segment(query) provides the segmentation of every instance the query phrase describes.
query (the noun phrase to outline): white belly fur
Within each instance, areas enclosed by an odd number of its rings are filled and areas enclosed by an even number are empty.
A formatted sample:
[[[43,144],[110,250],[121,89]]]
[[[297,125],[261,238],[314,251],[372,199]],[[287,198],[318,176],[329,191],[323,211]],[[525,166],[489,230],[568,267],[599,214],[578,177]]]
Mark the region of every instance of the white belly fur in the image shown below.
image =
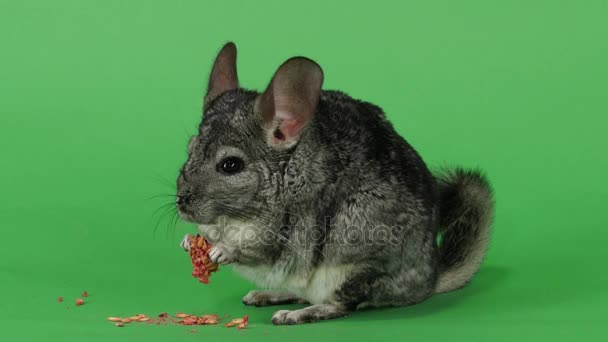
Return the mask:
[[[332,303],[336,299],[334,298],[335,292],[348,278],[352,273],[355,265],[322,265],[318,267],[308,276],[301,276],[287,275],[268,266],[260,266],[254,267],[238,265],[234,266],[235,271],[259,285],[265,288],[286,289],[314,304]]]

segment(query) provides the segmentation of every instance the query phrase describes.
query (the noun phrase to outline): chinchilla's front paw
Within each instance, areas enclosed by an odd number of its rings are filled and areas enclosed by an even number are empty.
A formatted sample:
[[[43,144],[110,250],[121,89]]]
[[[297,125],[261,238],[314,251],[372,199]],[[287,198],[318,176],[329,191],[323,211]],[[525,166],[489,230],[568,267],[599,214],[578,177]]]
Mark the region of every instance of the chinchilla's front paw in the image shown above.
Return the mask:
[[[186,234],[180,243],[180,247],[184,249],[187,253],[190,249],[190,245],[189,238],[190,234]]]
[[[234,261],[234,253],[225,246],[221,244],[216,244],[211,248],[209,252],[209,256],[212,262],[224,265],[224,264],[228,264]]]

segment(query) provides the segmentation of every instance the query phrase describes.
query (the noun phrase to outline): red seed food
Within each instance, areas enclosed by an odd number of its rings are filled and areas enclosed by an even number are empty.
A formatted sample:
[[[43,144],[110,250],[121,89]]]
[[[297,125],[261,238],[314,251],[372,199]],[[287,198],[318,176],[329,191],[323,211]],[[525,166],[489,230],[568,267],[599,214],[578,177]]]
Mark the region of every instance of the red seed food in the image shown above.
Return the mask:
[[[216,314],[210,314],[206,315],[203,315],[199,317],[198,316],[197,324],[204,325],[214,325],[218,323],[218,315]]]
[[[243,329],[247,327],[248,323],[248,316],[246,315],[242,317],[244,318],[237,318],[233,319],[229,322],[224,325],[224,326],[229,328],[232,327],[237,326],[238,329]]]
[[[204,237],[197,234],[198,235],[190,235],[188,239],[189,239],[190,248],[189,252],[193,269],[192,275],[197,278],[204,284],[208,284],[210,275],[218,270],[218,265],[210,260],[209,256],[209,252],[212,246]]]
[[[82,297],[86,297],[84,298],[88,297],[88,293],[89,292],[85,291],[82,293]]]
[[[58,302],[61,302],[59,303],[63,302],[63,297],[58,297]]]
[[[124,318],[112,316],[113,317],[107,317],[107,320],[113,322],[118,326],[123,326],[126,324],[133,322],[143,322],[152,323],[158,325],[169,325],[176,324],[188,326],[201,325],[217,325],[219,321],[219,316],[216,314],[206,314],[199,316],[182,313],[178,313],[172,317],[165,312],[158,314],[158,318],[152,319],[143,314],[141,314]],[[243,318],[235,318],[224,326],[228,327],[237,326],[238,329],[244,329],[247,325],[248,317],[244,316]]]
[[[82,299],[78,298],[75,303],[77,306],[83,305],[84,303],[84,301]]]
[[[248,323],[248,316],[246,315],[244,316],[243,317],[243,322],[238,325],[237,328],[238,330],[243,329],[247,327]]]

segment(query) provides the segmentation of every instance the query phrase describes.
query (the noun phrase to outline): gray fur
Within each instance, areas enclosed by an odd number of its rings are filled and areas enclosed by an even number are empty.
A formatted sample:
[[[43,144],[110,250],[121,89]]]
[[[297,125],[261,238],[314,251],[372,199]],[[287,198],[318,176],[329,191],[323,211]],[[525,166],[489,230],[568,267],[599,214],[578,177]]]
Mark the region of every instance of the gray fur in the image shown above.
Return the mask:
[[[290,312],[278,311],[273,318],[274,324],[293,324],[345,316],[349,310],[370,307],[408,305],[420,302],[436,293],[449,291],[464,286],[478,269],[486,249],[492,212],[491,191],[485,179],[477,173],[458,170],[440,177],[438,182],[417,153],[393,128],[380,108],[336,91],[321,91],[322,72],[316,63],[304,58],[294,58],[283,64],[263,94],[235,87],[223,89],[236,83],[236,48],[221,51],[215,64],[234,66],[234,70],[212,74],[208,92],[214,95],[216,82],[224,91],[206,102],[204,116],[197,136],[190,142],[189,155],[178,180],[178,207],[183,218],[199,224],[199,228],[215,245],[212,259],[234,264],[234,269],[263,287],[288,290],[294,297],[285,297],[285,292],[264,292],[265,300],[248,299],[245,304],[266,305],[297,301],[312,303],[311,307]],[[236,156],[244,161],[243,171],[228,175],[217,170],[226,156]],[[443,244],[437,245],[438,234],[443,234]],[[234,77],[216,81],[214,77]]]
[[[436,289],[437,293],[448,292],[463,287],[473,276],[479,268],[487,250],[490,236],[490,228],[494,211],[491,187],[481,172],[456,169],[446,171],[438,176],[440,193],[440,206],[443,210],[440,224],[442,236],[440,247],[440,274]]]

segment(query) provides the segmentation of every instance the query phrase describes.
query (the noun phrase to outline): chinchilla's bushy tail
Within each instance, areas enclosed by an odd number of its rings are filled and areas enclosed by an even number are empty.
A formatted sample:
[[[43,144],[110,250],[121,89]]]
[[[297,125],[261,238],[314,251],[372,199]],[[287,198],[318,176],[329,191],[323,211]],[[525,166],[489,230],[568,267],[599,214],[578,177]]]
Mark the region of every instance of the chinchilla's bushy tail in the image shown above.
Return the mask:
[[[440,213],[440,234],[441,238],[439,244],[440,273],[435,292],[442,293],[458,289],[466,285],[478,270],[486,252],[488,245],[494,208],[492,190],[487,180],[480,172],[456,169],[444,172],[436,177],[439,185]]]

